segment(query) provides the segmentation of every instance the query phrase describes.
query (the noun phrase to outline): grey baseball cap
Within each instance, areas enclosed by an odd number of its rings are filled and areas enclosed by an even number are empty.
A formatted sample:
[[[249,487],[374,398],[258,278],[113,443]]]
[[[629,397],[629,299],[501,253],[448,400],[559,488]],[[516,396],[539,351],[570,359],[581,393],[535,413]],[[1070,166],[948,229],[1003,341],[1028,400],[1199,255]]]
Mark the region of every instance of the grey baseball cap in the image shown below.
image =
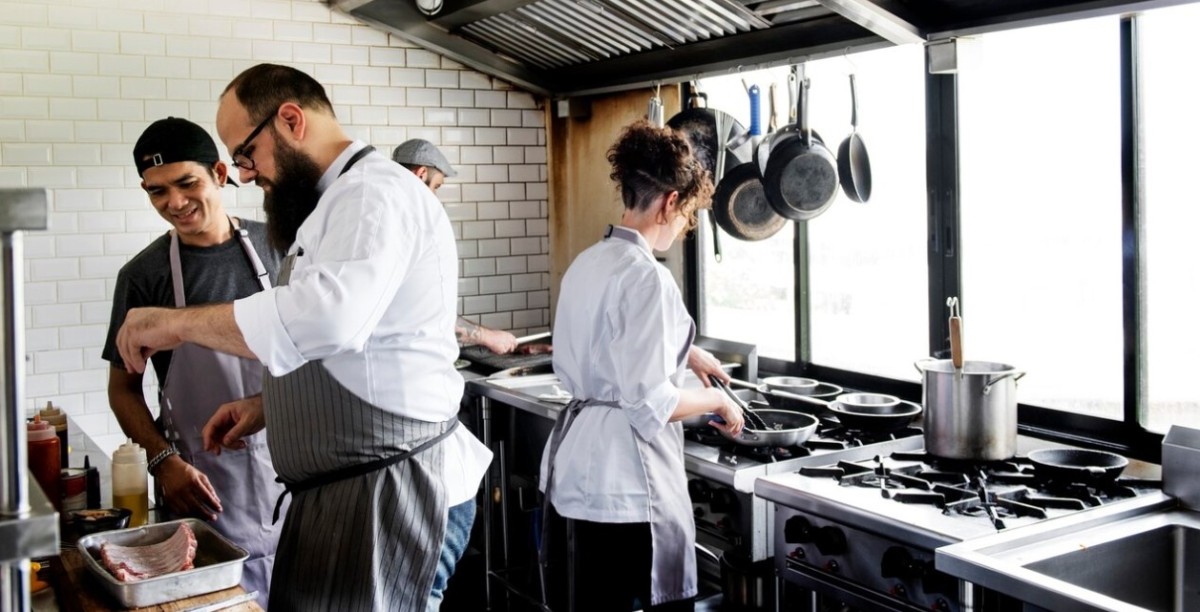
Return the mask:
[[[448,177],[456,177],[457,173],[437,147],[428,141],[421,139],[411,139],[397,146],[392,153],[393,161],[403,164],[431,167],[441,172]]]

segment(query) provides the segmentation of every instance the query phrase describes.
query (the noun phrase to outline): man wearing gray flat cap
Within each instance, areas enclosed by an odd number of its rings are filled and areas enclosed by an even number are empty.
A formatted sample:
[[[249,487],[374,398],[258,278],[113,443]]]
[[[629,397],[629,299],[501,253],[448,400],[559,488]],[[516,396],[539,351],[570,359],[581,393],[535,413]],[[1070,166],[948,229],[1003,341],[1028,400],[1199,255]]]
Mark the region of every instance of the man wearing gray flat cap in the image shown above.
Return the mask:
[[[411,171],[429,187],[435,194],[444,182],[445,177],[454,177],[458,174],[446,158],[436,146],[424,139],[411,139],[395,147],[392,156],[393,160]],[[517,348],[516,336],[506,331],[491,329],[460,316],[456,320],[455,330],[459,344],[463,346],[481,345],[498,354],[510,353]]]
[[[411,139],[394,148],[392,159],[414,173],[435,193],[444,182],[445,177],[454,177],[458,174],[446,158],[435,145],[425,139]]]

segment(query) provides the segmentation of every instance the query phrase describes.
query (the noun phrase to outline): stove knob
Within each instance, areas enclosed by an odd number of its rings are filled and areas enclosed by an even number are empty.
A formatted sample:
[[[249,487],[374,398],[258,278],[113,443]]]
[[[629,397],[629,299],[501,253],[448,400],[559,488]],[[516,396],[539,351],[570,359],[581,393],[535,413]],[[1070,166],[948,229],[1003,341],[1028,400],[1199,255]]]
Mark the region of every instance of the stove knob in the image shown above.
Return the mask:
[[[790,543],[808,543],[812,541],[813,537],[814,528],[810,522],[805,517],[795,516],[786,520],[784,530],[785,542]]]
[[[886,550],[881,560],[881,575],[886,578],[896,578],[907,581],[920,577],[921,567],[916,564],[910,552],[900,546],[893,546]]]
[[[733,510],[737,507],[737,498],[735,493],[731,489],[723,488],[719,488],[712,491],[712,498],[710,502],[710,507],[713,512],[727,513]]]
[[[927,593],[939,593],[953,596],[958,593],[959,583],[958,579],[942,572],[934,570],[931,564],[926,564],[923,569],[922,584],[923,590]]]
[[[688,490],[689,496],[694,503],[706,503],[710,501],[712,497],[712,489],[708,482],[697,479],[688,480]]]
[[[829,526],[818,528],[813,539],[819,551],[824,555],[836,555],[844,553],[847,548],[847,541],[844,533],[840,528]]]
[[[840,566],[836,560],[830,560],[823,565],[826,571],[830,573],[838,573],[840,569]]]

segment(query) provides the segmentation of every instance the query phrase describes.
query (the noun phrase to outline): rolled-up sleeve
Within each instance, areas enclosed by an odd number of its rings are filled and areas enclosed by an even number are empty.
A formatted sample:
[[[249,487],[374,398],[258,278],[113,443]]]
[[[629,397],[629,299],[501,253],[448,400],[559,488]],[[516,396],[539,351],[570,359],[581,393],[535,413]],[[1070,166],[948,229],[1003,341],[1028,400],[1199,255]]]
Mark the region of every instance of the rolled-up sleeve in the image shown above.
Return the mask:
[[[344,181],[334,185],[298,232],[297,241],[307,252],[297,260],[289,284],[235,302],[235,319],[248,345],[275,377],[288,373],[307,362],[364,349],[377,325],[391,306],[416,253],[426,245],[423,229],[430,226],[427,211],[435,209],[430,203],[416,204],[423,197],[433,197],[411,188],[420,182],[403,183],[385,180],[377,183]]]
[[[617,311],[608,313],[614,336],[611,354],[620,358],[617,363],[621,405],[631,424],[641,438],[649,440],[657,436],[668,422],[679,402],[679,390],[669,379],[677,368],[676,360],[680,348],[668,346],[669,331],[672,327],[672,310],[667,305],[661,277],[651,269],[645,274],[631,276],[629,284],[621,289],[626,299],[616,300]]]
[[[307,361],[292,341],[278,314],[275,298],[275,291],[263,291],[233,302],[235,320],[247,345],[267,368],[273,376],[279,377],[297,369]]]

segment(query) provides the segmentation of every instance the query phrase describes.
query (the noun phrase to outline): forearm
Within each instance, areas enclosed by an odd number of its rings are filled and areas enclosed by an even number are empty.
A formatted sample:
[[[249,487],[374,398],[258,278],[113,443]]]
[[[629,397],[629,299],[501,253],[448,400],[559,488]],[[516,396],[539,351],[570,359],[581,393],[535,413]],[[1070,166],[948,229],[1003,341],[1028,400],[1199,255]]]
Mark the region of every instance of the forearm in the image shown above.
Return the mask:
[[[677,421],[693,416],[714,412],[723,407],[724,401],[721,391],[715,388],[704,388],[702,389],[681,389],[678,403],[675,410],[672,414],[670,420]]]
[[[486,328],[463,317],[459,316],[456,320],[455,329],[457,341],[461,346],[468,346],[481,344],[482,336]]]
[[[243,335],[235,320],[232,303],[222,303],[178,309],[172,321],[172,326],[181,341],[192,343],[221,352],[252,359],[258,359],[247,344]]]
[[[136,389],[119,379],[126,375],[125,371],[113,369],[108,391],[110,406],[124,434],[145,449],[148,457],[153,457],[169,447],[169,443],[163,436],[156,425],[142,394],[140,376],[136,382]]]

